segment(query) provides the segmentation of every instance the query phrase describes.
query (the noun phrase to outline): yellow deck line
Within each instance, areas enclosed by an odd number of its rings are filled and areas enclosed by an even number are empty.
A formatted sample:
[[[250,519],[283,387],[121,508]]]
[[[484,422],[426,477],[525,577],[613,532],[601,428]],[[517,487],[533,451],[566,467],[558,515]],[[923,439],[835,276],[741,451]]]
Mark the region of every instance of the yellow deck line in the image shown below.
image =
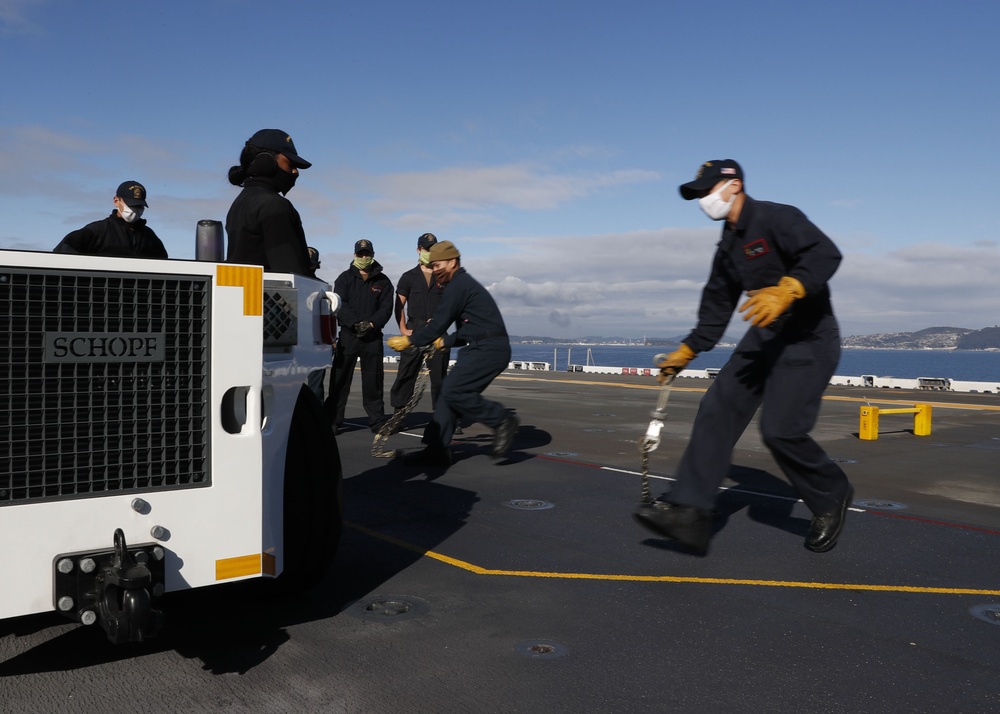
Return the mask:
[[[829,395],[824,395],[823,400],[834,401],[852,402],[862,404],[904,404],[912,406],[916,402],[928,404],[934,408],[947,409],[961,409],[981,411],[995,411],[1000,412],[1000,405],[992,405],[958,402],[934,402],[915,396],[911,399],[892,399],[864,396],[852,397]],[[587,380],[552,379],[524,376],[516,376],[504,374],[497,379],[533,381],[574,385],[605,386],[632,389],[655,390],[660,389],[659,385],[633,384]],[[707,387],[685,387],[673,386],[672,390],[678,392],[686,392],[703,393],[707,391]]]
[[[370,536],[449,565],[480,575],[578,580],[677,583],[754,586],[759,587],[779,587],[824,590],[841,590],[958,595],[1000,596],[1000,590],[965,588],[943,588],[897,585],[881,585],[854,583],[833,583],[769,580],[672,576],[653,576],[618,574],[568,573],[490,569],[432,551],[347,521],[346,526]]]

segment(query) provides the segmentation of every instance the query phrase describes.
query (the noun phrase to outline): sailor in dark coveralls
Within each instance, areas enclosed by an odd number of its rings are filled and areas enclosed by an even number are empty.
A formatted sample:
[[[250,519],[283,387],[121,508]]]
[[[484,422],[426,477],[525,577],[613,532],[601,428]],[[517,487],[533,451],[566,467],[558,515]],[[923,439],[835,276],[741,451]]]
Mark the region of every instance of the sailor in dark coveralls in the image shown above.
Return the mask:
[[[120,184],[113,200],[115,208],[107,218],[89,224],[66,235],[53,251],[57,253],[69,253],[104,256],[164,259],[168,257],[167,251],[159,238],[141,217],[147,205],[145,187],[136,181],[127,181]]]
[[[239,165],[231,167],[228,174],[230,183],[243,189],[232,204],[226,218],[226,232],[228,236],[227,262],[259,265],[268,271],[293,273],[315,278],[315,271],[309,254],[301,218],[286,196],[296,183],[300,171],[311,167],[310,163],[297,154],[294,143],[289,135],[278,129],[264,129],[255,133],[245,144],[241,152]]]
[[[368,417],[370,430],[375,434],[388,419],[384,410],[384,353],[382,339],[382,329],[391,317],[393,302],[393,286],[380,264],[374,258],[374,248],[370,241],[362,239],[355,243],[353,263],[335,279],[334,292],[342,299],[338,314],[340,330],[334,356],[330,392],[325,406],[338,430],[343,424],[355,366],[360,358],[363,405]]]
[[[430,249],[439,241],[431,232],[419,236],[417,244],[418,265],[403,273],[396,285],[395,315],[401,335],[408,336],[416,329],[424,325],[429,321],[440,301],[445,287],[437,281],[430,266]],[[396,377],[390,392],[390,402],[396,411],[403,409],[411,399],[422,362],[421,353],[417,350],[406,350],[401,353]],[[436,404],[442,382],[447,372],[450,350],[435,350],[428,363],[432,405]]]
[[[854,491],[843,471],[808,434],[816,423],[823,393],[839,361],[840,338],[827,284],[840,263],[841,255],[831,240],[794,207],[751,199],[744,191],[742,168],[730,159],[705,162],[695,180],[679,187],[684,200],[697,198],[709,218],[726,221],[700,305],[698,323],[678,349],[660,363],[660,382],[679,372],[699,353],[710,349],[719,341],[744,291],[749,297],[738,310],[753,323],[701,401],[690,439],[678,467],[676,483],[660,502],[642,506],[634,515],[641,524],[704,555],[713,532],[712,510],[718,488],[730,469],[732,450],[758,408],[763,407],[760,422],[763,441],[814,517],[804,544],[811,552],[827,552],[836,545]]]
[[[519,421],[515,415],[507,412],[502,404],[482,398],[482,393],[497,376],[506,369],[510,361],[511,349],[504,322],[497,306],[490,293],[461,267],[459,252],[450,241],[441,241],[432,246],[430,253],[431,266],[438,281],[446,286],[441,302],[428,323],[417,329],[409,336],[389,337],[388,346],[397,351],[434,344],[439,348],[465,345],[459,352],[456,362],[444,380],[432,420],[424,433],[425,449],[407,458],[407,462],[418,465],[447,466],[451,464],[449,446],[458,419],[482,423],[495,429],[492,457],[499,459],[504,457],[510,449]],[[446,338],[442,337],[453,322],[458,329]]]

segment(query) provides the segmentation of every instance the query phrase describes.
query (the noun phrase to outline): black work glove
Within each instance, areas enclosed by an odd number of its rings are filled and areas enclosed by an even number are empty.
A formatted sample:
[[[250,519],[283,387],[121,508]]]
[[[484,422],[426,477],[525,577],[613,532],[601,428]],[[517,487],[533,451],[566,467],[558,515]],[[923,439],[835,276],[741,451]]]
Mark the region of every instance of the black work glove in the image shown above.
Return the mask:
[[[354,324],[353,328],[355,332],[358,337],[362,337],[373,328],[373,323],[365,321],[360,321]]]

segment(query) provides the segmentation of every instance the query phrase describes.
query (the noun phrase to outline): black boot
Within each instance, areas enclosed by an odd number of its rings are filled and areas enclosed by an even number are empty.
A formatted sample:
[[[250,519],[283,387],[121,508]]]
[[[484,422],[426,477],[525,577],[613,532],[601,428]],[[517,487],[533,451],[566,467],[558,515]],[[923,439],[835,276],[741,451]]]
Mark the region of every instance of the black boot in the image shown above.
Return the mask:
[[[707,553],[709,542],[713,534],[713,517],[711,512],[692,506],[682,505],[659,501],[649,504],[643,504],[632,515],[639,524],[659,535],[675,540],[701,556]]]
[[[517,416],[513,414],[508,414],[500,424],[495,428],[494,443],[491,456],[496,459],[501,459],[505,457],[509,451],[512,445],[514,437],[520,422]]]
[[[833,509],[825,513],[814,515],[805,542],[805,547],[811,551],[821,553],[834,549],[845,522],[847,509],[854,498],[854,487],[849,487],[844,499]]]

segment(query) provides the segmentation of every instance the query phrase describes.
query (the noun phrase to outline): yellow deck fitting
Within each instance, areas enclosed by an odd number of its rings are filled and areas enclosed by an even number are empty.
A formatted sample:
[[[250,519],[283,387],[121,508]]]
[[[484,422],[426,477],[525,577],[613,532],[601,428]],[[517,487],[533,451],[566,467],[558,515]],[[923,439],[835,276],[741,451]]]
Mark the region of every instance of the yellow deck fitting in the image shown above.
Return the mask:
[[[893,414],[914,414],[913,434],[917,436],[929,436],[931,432],[931,419],[932,409],[930,404],[916,404],[911,408],[895,408],[881,409],[876,406],[865,405],[860,407],[859,439],[864,440],[877,440],[879,433],[879,421],[880,415]]]

